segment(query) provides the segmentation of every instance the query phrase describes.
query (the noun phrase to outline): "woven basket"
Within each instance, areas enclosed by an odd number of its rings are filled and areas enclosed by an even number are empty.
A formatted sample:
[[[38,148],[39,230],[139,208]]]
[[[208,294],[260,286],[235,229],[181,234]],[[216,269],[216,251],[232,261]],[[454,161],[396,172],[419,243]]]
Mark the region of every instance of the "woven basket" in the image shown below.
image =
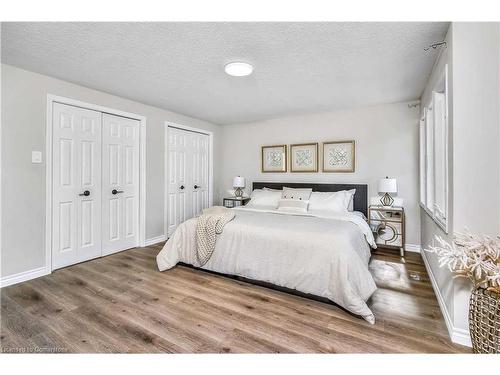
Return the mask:
[[[475,288],[471,294],[469,310],[469,327],[472,341],[473,353],[500,353],[500,293],[489,291],[483,288]]]

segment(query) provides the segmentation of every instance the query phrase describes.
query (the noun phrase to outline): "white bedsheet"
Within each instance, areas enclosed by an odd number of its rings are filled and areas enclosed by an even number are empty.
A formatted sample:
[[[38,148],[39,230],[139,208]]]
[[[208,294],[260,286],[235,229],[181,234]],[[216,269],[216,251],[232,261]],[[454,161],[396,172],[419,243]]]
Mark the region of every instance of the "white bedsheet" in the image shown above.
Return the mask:
[[[370,228],[360,216],[350,213],[326,216],[320,213],[310,214],[289,214],[279,213],[275,210],[261,210],[242,207],[233,209],[237,212],[234,220],[227,224],[217,240],[215,251],[210,259],[202,268],[218,272],[266,282],[327,298],[355,314],[361,316],[373,324],[375,319],[366,302],[377,288],[368,268],[370,256],[370,245],[376,247]],[[163,271],[173,267],[180,261],[199,267],[196,255],[196,217],[180,224],[157,257],[158,269]]]

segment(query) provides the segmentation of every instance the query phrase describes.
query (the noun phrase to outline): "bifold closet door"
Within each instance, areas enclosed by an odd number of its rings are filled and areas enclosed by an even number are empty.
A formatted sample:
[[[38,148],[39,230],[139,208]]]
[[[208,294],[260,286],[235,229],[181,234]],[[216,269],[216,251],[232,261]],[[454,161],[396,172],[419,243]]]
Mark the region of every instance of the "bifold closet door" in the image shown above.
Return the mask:
[[[138,240],[139,216],[139,121],[104,113],[102,123],[102,212],[102,256],[137,246]]]
[[[169,128],[167,133],[168,137],[167,172],[168,177],[167,182],[168,195],[167,202],[168,215],[167,216],[168,226],[167,235],[170,237],[178,225],[187,219],[191,214],[188,206],[189,200],[187,196],[190,184],[188,180],[187,162],[188,146],[188,138],[190,133],[176,128]]]
[[[209,166],[208,161],[208,136],[203,134],[196,133],[192,133],[189,139],[189,144],[191,168],[192,185],[190,185],[192,193],[191,196],[192,204],[191,204],[193,216],[201,214],[202,210],[208,207],[208,170]]]
[[[170,236],[179,224],[200,213],[204,208],[208,207],[208,199],[209,189],[208,185],[209,163],[209,136],[207,135],[170,127],[168,130],[168,150],[166,163],[167,163],[167,186],[168,191],[167,204],[167,235]]]
[[[52,193],[52,268],[55,269],[101,256],[101,116],[101,112],[94,111],[57,103],[54,103],[52,120],[53,144]]]

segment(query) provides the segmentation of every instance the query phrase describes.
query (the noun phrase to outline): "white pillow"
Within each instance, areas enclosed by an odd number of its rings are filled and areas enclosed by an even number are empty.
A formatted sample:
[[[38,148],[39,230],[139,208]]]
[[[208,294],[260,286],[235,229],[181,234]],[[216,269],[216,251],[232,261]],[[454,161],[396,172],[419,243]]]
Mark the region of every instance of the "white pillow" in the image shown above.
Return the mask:
[[[250,197],[251,201],[245,206],[250,207],[257,208],[276,209],[281,198],[281,191],[266,190],[260,189],[254,189]]]
[[[349,202],[348,206],[348,210],[349,212],[353,212],[354,210],[353,206],[355,191],[356,193],[356,189],[350,189],[352,190],[348,190],[347,193],[350,194]]]
[[[264,187],[262,190],[269,191],[277,191],[281,192],[283,190],[281,189],[276,189]]]
[[[326,211],[336,213],[345,213],[349,211],[349,207],[353,199],[355,193],[355,189],[347,191],[329,192],[312,192],[309,203],[309,211]]]
[[[367,221],[367,219],[363,213],[359,211],[352,211],[351,213],[361,218],[366,221]]]
[[[312,190],[311,188],[294,188],[284,187],[283,189],[282,198],[285,199],[305,200],[309,200],[310,196],[311,196]]]
[[[308,206],[309,202],[308,200],[288,199],[279,199],[278,211],[286,212],[299,213],[307,213]]]

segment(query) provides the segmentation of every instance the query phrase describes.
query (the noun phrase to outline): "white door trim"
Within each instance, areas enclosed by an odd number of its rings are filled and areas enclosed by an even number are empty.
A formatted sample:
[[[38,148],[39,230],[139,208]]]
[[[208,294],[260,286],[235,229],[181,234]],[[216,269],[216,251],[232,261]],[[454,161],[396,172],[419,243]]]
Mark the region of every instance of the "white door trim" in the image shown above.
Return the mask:
[[[45,234],[46,241],[45,245],[46,251],[45,268],[47,274],[52,272],[52,151],[53,147],[52,142],[52,108],[54,102],[83,108],[129,118],[140,121],[140,131],[139,174],[139,236],[137,246],[145,246],[146,201],[146,117],[140,115],[122,111],[94,104],[84,102],[65,97],[47,94],[46,140],[45,161],[46,173],[45,177],[46,181],[45,185],[46,189],[46,211]]]
[[[164,142],[164,213],[164,233],[165,239],[168,239],[168,185],[167,181],[168,177],[168,165],[167,161],[168,153],[168,128],[175,128],[179,129],[207,135],[209,136],[209,172],[208,176],[209,182],[208,203],[209,207],[213,205],[213,132],[204,129],[183,125],[176,123],[165,121]]]

